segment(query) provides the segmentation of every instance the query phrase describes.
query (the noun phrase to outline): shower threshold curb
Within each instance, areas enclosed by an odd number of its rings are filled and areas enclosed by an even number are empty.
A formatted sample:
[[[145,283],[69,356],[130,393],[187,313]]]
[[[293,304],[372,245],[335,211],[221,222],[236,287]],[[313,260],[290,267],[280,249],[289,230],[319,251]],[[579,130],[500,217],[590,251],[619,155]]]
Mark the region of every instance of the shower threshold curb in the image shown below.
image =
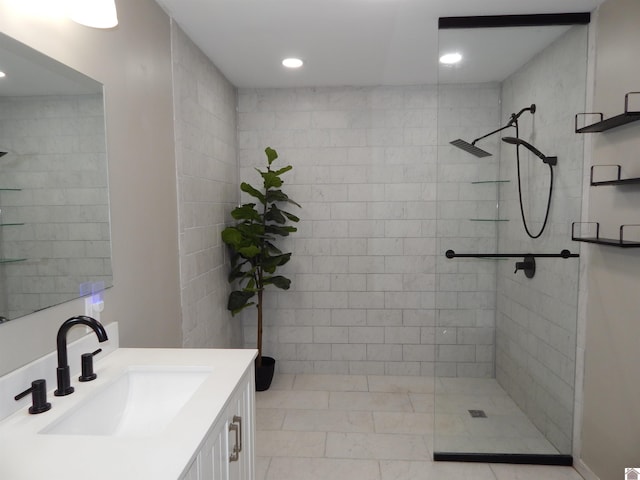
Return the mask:
[[[490,453],[469,453],[447,452],[434,452],[433,461],[460,462],[494,463],[517,464],[545,465],[554,466],[573,466],[573,458],[571,455],[551,454],[512,454]]]

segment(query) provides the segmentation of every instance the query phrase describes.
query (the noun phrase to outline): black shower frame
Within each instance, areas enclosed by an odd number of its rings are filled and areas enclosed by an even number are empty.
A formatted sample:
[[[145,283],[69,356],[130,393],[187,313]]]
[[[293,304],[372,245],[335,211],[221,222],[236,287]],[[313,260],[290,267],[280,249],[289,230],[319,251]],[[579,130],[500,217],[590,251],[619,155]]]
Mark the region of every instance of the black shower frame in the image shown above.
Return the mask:
[[[454,29],[514,27],[552,26],[567,25],[588,25],[591,20],[591,12],[579,12],[575,13],[562,13],[540,14],[509,15],[471,16],[445,17],[439,17],[438,26],[440,30]],[[468,462],[523,464],[573,466],[573,455],[557,454],[516,454],[482,453],[434,452],[433,461],[445,461]]]

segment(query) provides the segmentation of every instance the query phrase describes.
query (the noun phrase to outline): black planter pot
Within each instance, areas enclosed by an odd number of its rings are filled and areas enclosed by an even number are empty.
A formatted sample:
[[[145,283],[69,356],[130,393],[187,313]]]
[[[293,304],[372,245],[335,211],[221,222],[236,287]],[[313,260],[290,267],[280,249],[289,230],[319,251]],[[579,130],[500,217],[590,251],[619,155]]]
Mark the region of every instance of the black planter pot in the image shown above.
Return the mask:
[[[256,359],[255,368],[255,381],[256,391],[263,391],[268,390],[270,386],[273,378],[275,366],[275,359],[271,357],[266,356],[262,356],[262,366],[258,367]]]

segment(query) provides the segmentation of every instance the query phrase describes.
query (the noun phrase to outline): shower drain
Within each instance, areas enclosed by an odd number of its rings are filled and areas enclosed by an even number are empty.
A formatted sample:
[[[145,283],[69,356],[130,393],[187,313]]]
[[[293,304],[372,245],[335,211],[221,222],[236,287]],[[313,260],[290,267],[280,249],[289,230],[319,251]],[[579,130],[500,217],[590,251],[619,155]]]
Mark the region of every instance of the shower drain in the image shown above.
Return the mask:
[[[486,413],[482,410],[468,410],[471,416],[471,417],[476,418],[487,418],[487,417]]]

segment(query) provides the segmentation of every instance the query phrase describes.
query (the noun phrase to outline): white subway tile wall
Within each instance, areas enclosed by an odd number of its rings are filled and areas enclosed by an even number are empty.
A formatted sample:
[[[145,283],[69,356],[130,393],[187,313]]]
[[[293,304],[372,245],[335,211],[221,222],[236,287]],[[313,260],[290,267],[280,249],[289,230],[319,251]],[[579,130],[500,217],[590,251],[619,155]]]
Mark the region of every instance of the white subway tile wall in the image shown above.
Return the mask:
[[[283,242],[283,248],[295,254],[282,273],[293,278],[291,291],[270,290],[266,297],[264,354],[276,356],[281,373],[432,375],[437,371],[449,375],[491,376],[493,372],[492,344],[493,322],[487,322],[487,311],[493,312],[495,295],[495,265],[477,261],[473,264],[444,264],[448,278],[437,279],[443,248],[495,248],[495,227],[471,225],[467,219],[495,208],[497,191],[480,188],[471,193],[469,181],[489,164],[495,177],[496,162],[481,165],[451,150],[445,161],[438,162],[438,144],[449,144],[450,134],[478,136],[499,124],[499,86],[471,85],[444,99],[445,108],[438,109],[437,86],[349,88],[241,89],[238,94],[238,127],[240,175],[243,180],[258,181],[254,167],[264,165],[264,148],[270,146],[279,152],[281,165],[290,164],[295,168],[285,176],[284,190],[301,205],[299,231]],[[451,305],[460,315],[453,326],[437,329],[438,309]],[[255,346],[255,320],[253,310],[244,315],[245,345]],[[444,132],[437,115],[447,113],[452,117]],[[451,247],[437,236],[451,236]],[[443,338],[453,345],[438,345]],[[466,328],[458,337],[456,329]]]
[[[237,347],[242,345],[240,321],[232,318],[226,308],[229,286],[227,281],[228,259],[220,234],[230,217],[229,212],[237,205],[239,197],[236,140],[236,90],[182,31],[176,23],[172,21],[172,36],[174,88],[174,104],[178,190],[179,238],[183,339],[183,346],[191,348],[202,347]]]

